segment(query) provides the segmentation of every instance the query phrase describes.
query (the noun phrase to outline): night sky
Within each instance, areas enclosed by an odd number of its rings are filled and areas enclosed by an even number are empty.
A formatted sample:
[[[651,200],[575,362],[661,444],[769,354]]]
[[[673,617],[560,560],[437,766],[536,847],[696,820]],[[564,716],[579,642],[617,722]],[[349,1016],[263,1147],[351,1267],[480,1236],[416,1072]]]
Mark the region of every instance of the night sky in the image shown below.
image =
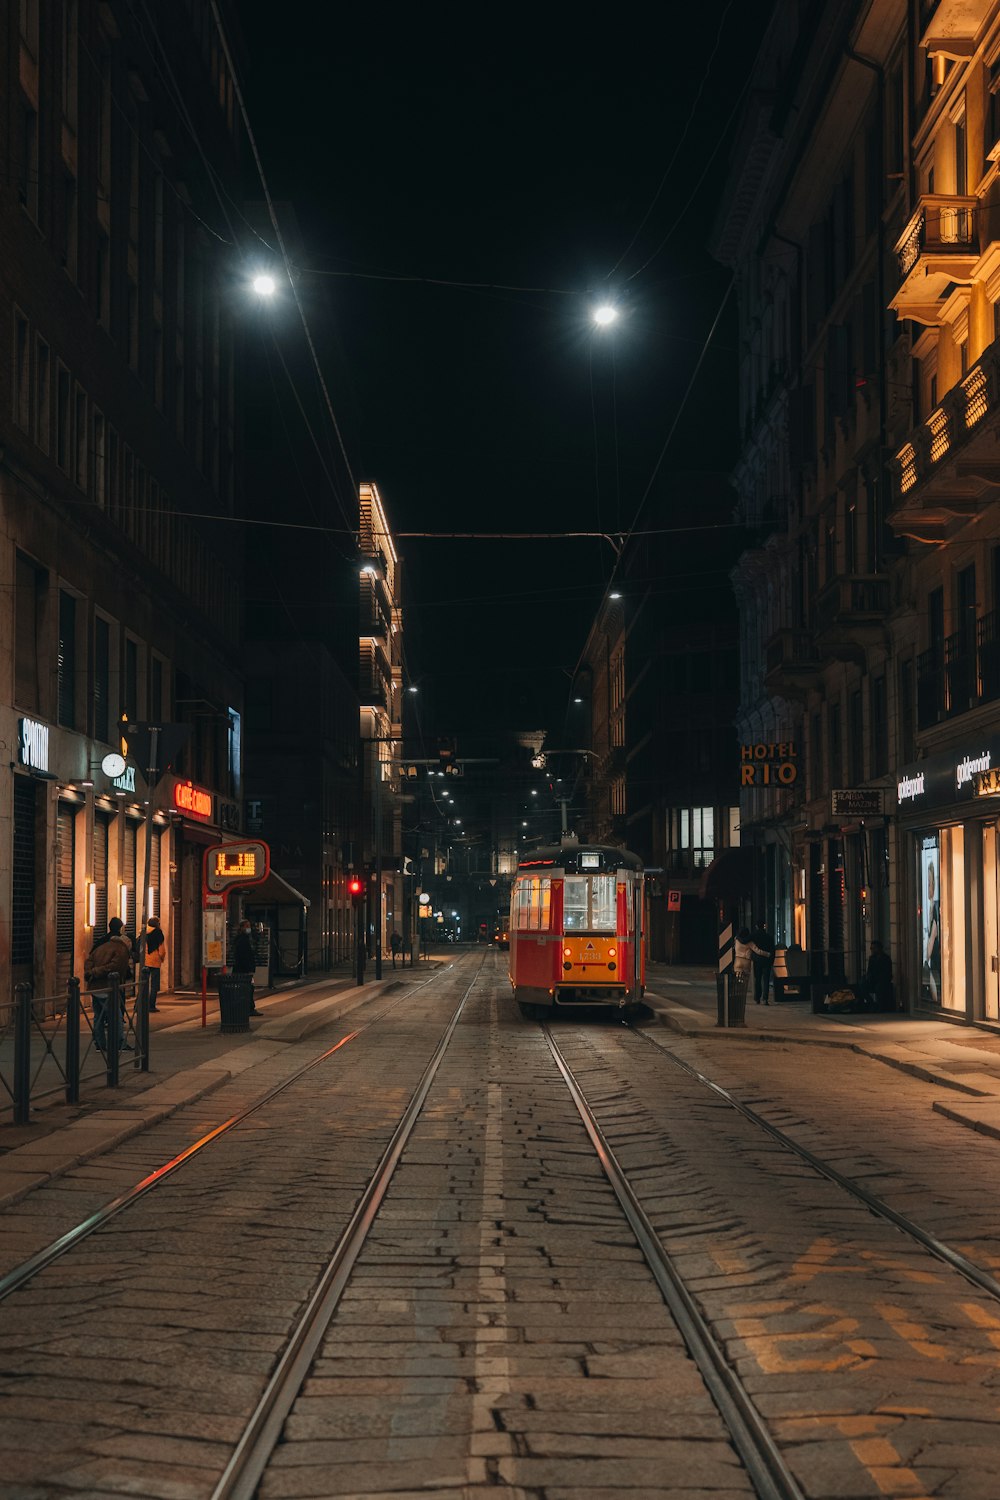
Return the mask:
[[[293,205],[301,231],[298,288],[321,343],[324,369],[355,478],[377,482],[395,531],[613,531],[631,525],[728,282],[705,252],[746,79],[767,8],[710,2],[682,13],[636,6],[605,12],[598,29],[570,8],[413,10],[336,6],[325,19],[314,3],[273,7],[246,0],[240,4],[244,92],[273,198]],[[448,541],[404,538],[406,664],[421,688],[425,732],[468,734],[492,724],[515,728],[560,724],[573,668],[614,559],[608,544],[596,540]],[[690,522],[672,471],[728,468],[735,454],[735,320],[727,316],[719,328],[642,514],[643,525]],[[594,332],[589,310],[610,293],[623,314],[613,334]],[[493,290],[429,284],[394,277],[491,284]],[[302,343],[301,327],[288,307],[287,337]]]

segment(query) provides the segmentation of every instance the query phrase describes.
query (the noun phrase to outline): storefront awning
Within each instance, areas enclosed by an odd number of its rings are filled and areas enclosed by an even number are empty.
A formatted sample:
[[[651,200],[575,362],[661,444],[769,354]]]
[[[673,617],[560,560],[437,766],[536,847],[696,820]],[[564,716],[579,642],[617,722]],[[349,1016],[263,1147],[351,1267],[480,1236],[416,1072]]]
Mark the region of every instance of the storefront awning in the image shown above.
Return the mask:
[[[311,904],[309,899],[297,890],[293,886],[272,870],[262,883],[244,887],[244,900],[247,905],[268,904],[287,905],[294,904],[308,908]]]
[[[752,894],[754,867],[754,850],[752,846],[739,846],[722,850],[707,868],[702,877],[699,894],[705,899],[730,900]]]

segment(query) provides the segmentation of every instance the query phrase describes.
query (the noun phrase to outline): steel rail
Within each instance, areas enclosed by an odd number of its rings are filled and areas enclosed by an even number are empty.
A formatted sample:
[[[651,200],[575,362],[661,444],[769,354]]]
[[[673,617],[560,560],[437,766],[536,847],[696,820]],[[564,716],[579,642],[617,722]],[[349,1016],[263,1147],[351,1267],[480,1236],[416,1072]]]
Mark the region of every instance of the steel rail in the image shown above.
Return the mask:
[[[485,955],[476,974],[466,989],[401,1118],[380,1161],[373,1174],[261,1396],[226,1467],[211,1495],[211,1500],[252,1500],[291,1410],[312,1365],[410,1137],[468,999],[485,967]]]
[[[670,1061],[717,1095],[728,1105],[806,1163],[818,1173],[860,1201],[874,1214],[886,1220],[919,1243],[931,1254],[952,1268],[993,1299],[1000,1300],[1000,1281],[981,1268],[968,1257],[951,1247],[873,1194],[852,1178],[847,1177],[715,1082],[642,1031],[629,1025],[631,1031],[655,1048]]]
[[[39,1273],[157,1186],[214,1141],[236,1127],[305,1075],[369,1029],[405,1000],[440,976],[436,971],[326,1050],[312,1059],[251,1104],[231,1116],[172,1158],[0,1278],[0,1303]]]
[[[553,1057],[566,1084],[601,1163],[666,1304],[724,1422],[753,1485],[758,1500],[804,1500],[803,1493],[740,1378],[729,1365],[708,1322],[673,1263],[632,1188],[574,1074],[563,1057],[547,1024],[541,1026]]]

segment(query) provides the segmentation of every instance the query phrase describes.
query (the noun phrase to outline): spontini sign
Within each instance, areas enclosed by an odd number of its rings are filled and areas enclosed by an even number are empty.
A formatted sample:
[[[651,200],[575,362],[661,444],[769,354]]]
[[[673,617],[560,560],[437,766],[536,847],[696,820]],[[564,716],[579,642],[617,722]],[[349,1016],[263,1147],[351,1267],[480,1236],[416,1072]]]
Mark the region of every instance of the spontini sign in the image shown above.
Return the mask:
[[[740,787],[792,786],[798,779],[798,754],[796,742],[791,741],[742,743],[740,747],[741,771]]]

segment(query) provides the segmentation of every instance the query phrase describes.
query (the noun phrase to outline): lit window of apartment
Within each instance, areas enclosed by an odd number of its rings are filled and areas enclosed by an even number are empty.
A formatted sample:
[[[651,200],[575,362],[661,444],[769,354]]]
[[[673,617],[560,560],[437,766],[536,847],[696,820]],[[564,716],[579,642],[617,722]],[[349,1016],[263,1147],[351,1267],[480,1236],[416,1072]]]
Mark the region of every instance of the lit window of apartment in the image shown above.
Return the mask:
[[[710,807],[669,809],[667,816],[667,838],[671,859],[671,867],[675,870],[707,868],[715,856],[714,809]]]

